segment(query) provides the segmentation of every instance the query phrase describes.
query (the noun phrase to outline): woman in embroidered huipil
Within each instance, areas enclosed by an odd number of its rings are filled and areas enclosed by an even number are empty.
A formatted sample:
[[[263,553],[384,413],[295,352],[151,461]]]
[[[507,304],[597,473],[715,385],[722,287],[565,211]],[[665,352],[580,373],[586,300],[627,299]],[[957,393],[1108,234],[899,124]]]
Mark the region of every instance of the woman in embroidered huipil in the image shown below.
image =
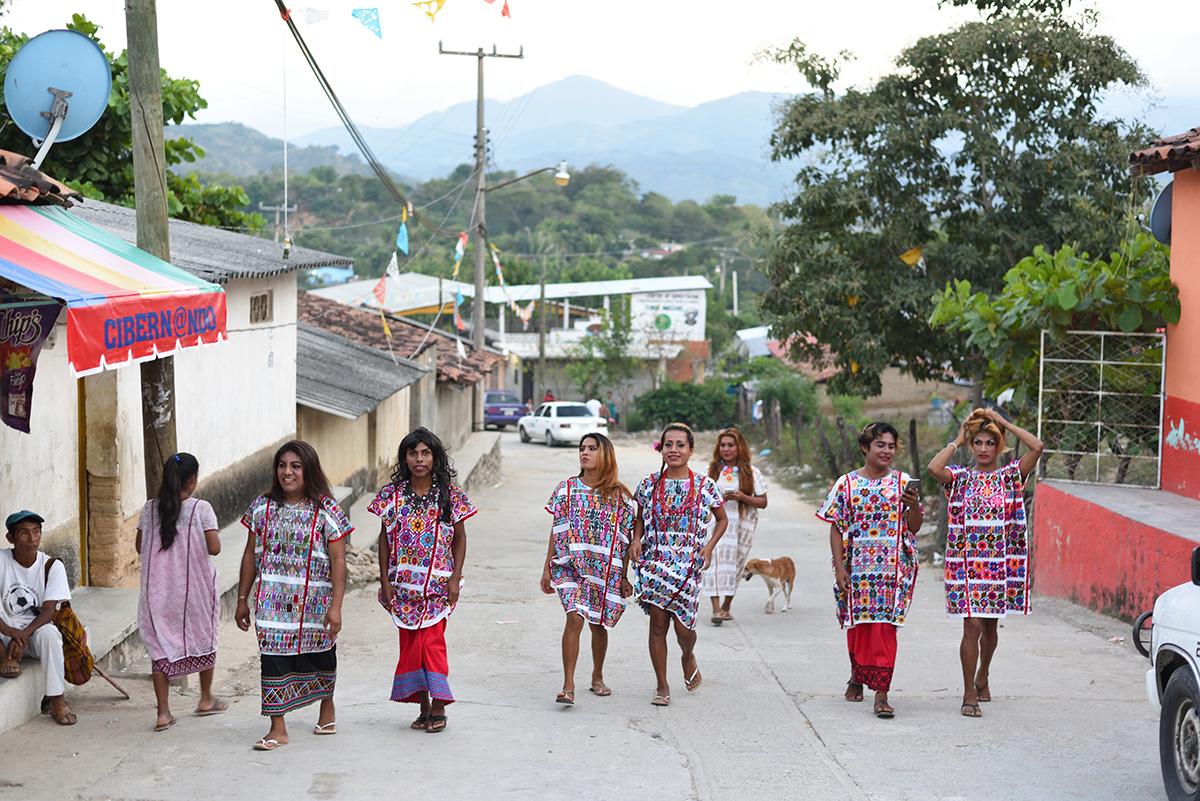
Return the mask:
[[[711,623],[716,626],[732,619],[731,605],[751,548],[758,521],[758,511],[767,507],[767,484],[760,471],[751,464],[749,447],[741,432],[734,427],[719,432],[708,473],[725,497],[727,513],[735,530],[722,538],[714,550],[712,564],[703,574],[703,594],[710,596],[712,607]]]
[[[381,587],[379,600],[399,630],[399,655],[392,682],[391,701],[419,703],[420,713],[410,728],[431,733],[442,732],[447,726],[446,705],[454,701],[448,682],[449,671],[445,635],[446,621],[458,601],[466,552],[465,521],[478,512],[463,491],[452,482],[456,476],[442,441],[422,426],[409,433],[400,443],[391,482],[379,491],[367,509],[382,519],[378,546]]]
[[[665,428],[657,443],[663,460],[660,470],[642,479],[635,495],[639,510],[631,559],[636,566],[639,603],[650,618],[649,651],[658,683],[651,704],[664,707],[671,701],[667,673],[667,635],[673,624],[677,640],[681,648],[683,673],[687,691],[696,691],[702,679],[694,652],[696,637],[695,629],[702,572],[712,561],[713,550],[725,532],[728,523],[723,506],[724,500],[714,481],[705,475],[696,475],[688,466],[695,444],[693,431],[683,423],[672,423]],[[716,521],[709,535],[710,517]]]
[[[235,620],[243,631],[249,629],[251,614],[249,598],[254,598],[254,620],[261,660],[262,714],[271,718],[270,731],[254,745],[255,750],[270,751],[289,742],[283,715],[319,700],[320,708],[314,734],[329,735],[337,733],[333,699],[337,665],[335,641],[340,628],[345,582],[345,539],[354,529],[333,496],[315,450],[306,441],[288,442],[275,453],[272,489],[252,502],[241,519],[249,534],[241,564]],[[257,578],[257,590],[250,592]]]
[[[834,592],[839,623],[846,629],[851,672],[844,698],[848,701],[862,702],[864,685],[875,691],[874,714],[882,719],[895,716],[888,698],[897,652],[897,629],[904,624],[912,598],[917,571],[916,533],[923,523],[918,481],[891,466],[896,458],[898,433],[889,423],[877,422],[867,425],[857,439],[864,458],[864,466],[837,479],[816,517],[830,524],[830,541],[835,577]]]
[[[975,409],[962,425],[957,437],[934,456],[928,472],[944,486],[947,498],[948,526],[945,560],[945,585],[948,616],[964,619],[960,652],[964,689],[961,715],[981,718],[980,702],[992,701],[989,684],[990,665],[998,643],[998,621],[1009,614],[1030,614],[1027,537],[1023,486],[1042,455],[1043,444],[1037,437],[990,409]],[[1005,449],[1006,432],[1011,432],[1027,448],[1020,458],[1001,466],[999,457]],[[973,469],[948,465],[959,447],[969,446],[975,462]]]
[[[556,485],[545,508],[554,517],[540,584],[543,593],[557,593],[567,615],[562,637],[563,685],[555,700],[559,703],[573,704],[575,700],[574,673],[578,657],[580,636],[585,623],[590,627],[593,664],[590,691],[601,698],[612,694],[603,679],[603,668],[608,642],[608,629],[614,627],[626,607],[624,599],[633,593],[627,577],[629,550],[638,509],[628,489],[620,482],[614,447],[605,435],[590,432],[580,440],[579,453],[580,473]]]

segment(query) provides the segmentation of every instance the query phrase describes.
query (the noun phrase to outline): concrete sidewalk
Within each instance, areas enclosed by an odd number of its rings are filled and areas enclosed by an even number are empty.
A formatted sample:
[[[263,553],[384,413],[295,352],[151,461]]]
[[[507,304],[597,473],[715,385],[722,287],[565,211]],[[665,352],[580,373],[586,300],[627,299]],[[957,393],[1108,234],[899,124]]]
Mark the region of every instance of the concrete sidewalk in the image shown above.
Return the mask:
[[[90,648],[99,666],[111,675],[119,672],[146,654],[138,634],[138,607],[140,590],[136,588],[80,587],[72,591],[72,606],[87,629]],[[38,715],[45,688],[39,665],[29,660],[24,660],[22,676],[12,680],[0,679],[0,734],[13,729]],[[453,456],[466,486],[481,486],[498,478],[500,468],[500,435],[496,432],[477,432]],[[246,540],[246,530],[238,520],[221,529],[221,552],[212,559],[217,570],[222,620],[231,620],[236,606],[236,590],[241,559]],[[349,512],[356,500],[348,487],[334,487],[335,498]],[[116,693],[100,676],[94,676],[92,682],[116,697]],[[351,541],[362,548],[362,532],[357,532]],[[352,521],[359,526],[364,521],[360,518]],[[68,703],[73,689],[68,687]]]

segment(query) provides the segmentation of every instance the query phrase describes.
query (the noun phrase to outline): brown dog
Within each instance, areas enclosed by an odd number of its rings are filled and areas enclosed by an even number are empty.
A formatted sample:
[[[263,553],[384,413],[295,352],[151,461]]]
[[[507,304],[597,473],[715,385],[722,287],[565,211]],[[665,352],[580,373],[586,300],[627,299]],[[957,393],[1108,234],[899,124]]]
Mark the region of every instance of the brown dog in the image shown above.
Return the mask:
[[[770,596],[763,610],[768,614],[775,612],[775,596],[783,592],[783,606],[780,612],[786,612],[790,607],[790,596],[795,582],[796,572],[793,560],[786,556],[773,559],[749,559],[745,566],[742,578],[749,581],[755,574],[762,577],[767,586]]]

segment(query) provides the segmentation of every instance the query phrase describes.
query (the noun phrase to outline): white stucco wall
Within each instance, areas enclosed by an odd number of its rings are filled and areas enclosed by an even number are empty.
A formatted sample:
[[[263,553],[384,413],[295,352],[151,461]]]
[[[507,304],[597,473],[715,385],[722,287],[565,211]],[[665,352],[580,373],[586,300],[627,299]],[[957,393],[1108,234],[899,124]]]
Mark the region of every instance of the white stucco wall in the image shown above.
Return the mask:
[[[0,424],[0,517],[25,507],[45,516],[44,545],[57,551],[60,538],[63,546],[77,549],[78,527],[77,402],[76,380],[72,375],[67,359],[65,325],[60,323],[48,345],[43,347],[38,361],[32,400],[31,432],[27,434]],[[7,542],[0,539],[0,547],[7,547]]]
[[[294,273],[265,279],[235,280],[226,284],[228,341],[216,345],[183,351],[176,355],[177,439],[179,449],[194,454],[200,463],[202,475],[210,475],[296,432],[296,278]],[[267,290],[274,290],[272,322],[251,325],[249,319],[249,296]]]

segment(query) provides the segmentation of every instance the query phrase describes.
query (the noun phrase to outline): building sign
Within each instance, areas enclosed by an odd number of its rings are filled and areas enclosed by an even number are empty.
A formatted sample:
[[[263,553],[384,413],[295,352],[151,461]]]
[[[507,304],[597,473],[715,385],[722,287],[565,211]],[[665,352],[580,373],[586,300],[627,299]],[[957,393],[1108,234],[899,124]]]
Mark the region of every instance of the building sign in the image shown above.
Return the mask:
[[[68,307],[67,329],[68,355],[72,368],[77,375],[84,375],[134,360],[142,360],[172,353],[181,348],[213,343],[226,338],[226,296],[222,291],[186,293],[159,297],[141,296],[111,298],[94,305]]]
[[[50,300],[27,300],[0,297],[0,419],[10,427],[26,433],[30,431],[33,386],[37,361],[41,348],[53,329],[60,311],[61,303]]]
[[[706,290],[686,290],[681,291],[640,293],[631,295],[630,306],[633,333],[648,340],[685,341],[706,341]]]

